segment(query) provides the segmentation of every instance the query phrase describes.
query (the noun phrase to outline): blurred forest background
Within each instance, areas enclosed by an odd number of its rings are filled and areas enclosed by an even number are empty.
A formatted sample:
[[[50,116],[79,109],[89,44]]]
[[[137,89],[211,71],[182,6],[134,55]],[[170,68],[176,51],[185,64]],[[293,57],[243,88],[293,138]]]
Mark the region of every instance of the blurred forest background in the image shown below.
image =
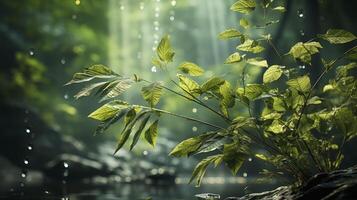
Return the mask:
[[[233,0],[52,0],[1,0],[0,5],[0,116],[1,129],[0,150],[0,173],[5,182],[1,183],[1,191],[7,191],[17,186],[19,182],[24,184],[23,175],[31,180],[42,184],[44,177],[68,181],[99,176],[104,177],[113,173],[118,174],[117,181],[130,182],[148,174],[189,174],[196,161],[191,159],[168,158],[168,152],[179,141],[207,128],[190,122],[165,117],[161,124],[157,149],[153,149],[143,142],[132,152],[122,150],[117,156],[113,157],[116,139],[120,125],[109,130],[105,135],[93,136],[96,123],[85,117],[98,106],[98,99],[85,98],[77,102],[73,97],[77,88],[62,86],[71,79],[73,73],[94,64],[103,64],[109,66],[118,73],[130,76],[134,73],[151,80],[164,80],[165,76],[152,66],[151,60],[158,42],[163,35],[170,34],[176,53],[176,62],[185,60],[197,63],[208,71],[205,76],[210,77],[213,73],[225,76],[232,80],[240,79],[240,65],[226,66],[222,64],[227,56],[235,49],[235,43],[218,40],[217,35],[226,28],[237,27],[242,16],[229,10]],[[276,0],[276,4],[286,6],[286,12],[272,14],[268,17],[278,18],[280,22],[269,27],[274,42],[283,53],[288,52],[288,47],[299,41],[306,41],[319,33],[323,33],[329,28],[341,28],[356,33],[357,29],[356,23],[357,15],[355,2],[346,0]],[[184,113],[209,121],[218,120],[194,105],[189,105],[172,96],[166,96],[160,106],[173,112]],[[262,165],[253,159],[239,172],[238,177],[256,176]],[[59,163],[69,163],[71,172],[64,179],[62,173],[56,173]],[[313,78],[318,74],[322,67],[316,58],[308,69]],[[133,88],[123,97],[134,102],[140,102],[137,90]],[[261,72],[251,70],[247,78],[248,82],[255,82],[261,79]],[[230,175],[223,168],[209,171],[209,175],[222,176]],[[342,54],[343,47],[330,49],[327,56],[333,57]],[[248,19],[257,24],[263,21],[261,15],[251,15]],[[269,63],[274,63],[273,49],[267,49],[266,56]],[[254,34],[260,34],[256,29],[248,29]],[[212,179],[211,183],[219,183],[220,179]]]

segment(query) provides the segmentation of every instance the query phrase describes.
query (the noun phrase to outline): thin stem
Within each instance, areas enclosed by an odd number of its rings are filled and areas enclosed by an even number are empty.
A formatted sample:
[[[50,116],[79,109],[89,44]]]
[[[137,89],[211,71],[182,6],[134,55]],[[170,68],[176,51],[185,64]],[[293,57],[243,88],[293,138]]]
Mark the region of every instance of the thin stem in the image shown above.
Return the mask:
[[[282,59],[282,55],[281,55],[276,47],[273,42],[269,39],[267,40],[269,44],[273,49],[277,56],[281,59]]]
[[[221,117],[227,121],[227,122],[231,122],[231,119],[230,119],[222,114],[213,109],[207,105],[203,102],[193,95],[188,91],[183,88],[177,83],[173,80],[170,81],[172,82],[178,87],[192,98],[193,99],[191,99],[187,97],[186,98],[190,100],[192,100],[202,106],[208,109],[217,115]]]
[[[225,130],[226,130],[226,129],[217,125],[212,124],[208,122],[203,121],[201,120],[186,116],[170,112],[171,111],[168,111],[156,108],[152,108],[144,106],[138,105],[134,105],[137,107],[141,108],[148,109],[158,112],[170,115],[181,118],[191,121],[193,121],[210,126],[218,129]]]

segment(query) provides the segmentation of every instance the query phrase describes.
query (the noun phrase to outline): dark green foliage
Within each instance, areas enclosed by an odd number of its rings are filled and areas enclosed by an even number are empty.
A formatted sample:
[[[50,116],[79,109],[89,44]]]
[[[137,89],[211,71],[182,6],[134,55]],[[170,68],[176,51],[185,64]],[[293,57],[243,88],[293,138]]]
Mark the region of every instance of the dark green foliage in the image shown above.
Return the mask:
[[[135,74],[134,79],[121,77],[105,66],[97,65],[76,74],[69,84],[99,80],[104,81],[88,86],[76,96],[88,96],[93,90],[98,89],[97,94],[103,96],[103,100],[117,97],[134,83],[147,83],[142,89],[142,96],[149,103],[149,107],[131,104],[116,100],[111,101],[88,116],[101,122],[96,132],[103,132],[108,126],[124,117],[124,128],[119,139],[117,151],[127,142],[132,134],[131,150],[144,132],[146,141],[154,146],[158,133],[158,120],[154,121],[149,127],[145,127],[153,114],[166,114],[198,122],[210,126],[213,130],[182,141],[171,152],[171,156],[190,156],[194,154],[210,154],[199,163],[194,170],[191,180],[197,179],[196,185],[200,184],[208,166],[224,163],[235,175],[248,156],[254,156],[274,166],[276,171],[269,172],[265,170],[264,174],[288,175],[301,184],[317,172],[327,172],[338,169],[343,159],[342,150],[345,143],[357,136],[356,97],[356,78],[351,72],[357,68],[357,63],[348,61],[356,58],[356,47],[351,48],[339,57],[330,61],[321,60],[325,68],[316,81],[293,65],[289,66],[282,58],[280,63],[268,63],[265,59],[255,55],[264,51],[266,46],[272,46],[279,58],[281,55],[272,42],[269,34],[253,37],[234,29],[228,29],[220,34],[218,38],[238,40],[237,50],[226,59],[226,64],[245,63],[244,67],[257,67],[265,70],[262,83],[246,84],[243,77],[241,86],[235,86],[221,77],[212,77],[205,81],[199,78],[205,71],[195,63],[183,62],[177,69],[184,74],[177,74],[177,80],[171,80],[178,88],[167,88],[163,82],[152,82],[139,78]],[[227,122],[227,126],[222,127],[203,121],[156,108],[161,96],[164,91],[170,92],[207,109]],[[324,48],[318,40],[323,39],[332,44],[340,44],[354,41],[356,38],[352,33],[342,30],[331,29],[308,42],[299,42],[291,47],[289,52],[284,55],[310,66],[312,57],[319,53]],[[161,41],[157,49],[157,58],[153,58],[153,64],[164,70],[168,68],[175,54],[170,44],[169,37],[165,36]],[[275,6],[269,1],[259,4],[252,0],[239,0],[230,8],[234,11],[249,14],[260,6],[266,11],[285,11],[284,6]],[[236,115],[232,111],[237,105],[246,107],[247,114]],[[208,105],[200,99],[204,97],[216,100],[218,109]],[[253,27],[248,20],[242,19],[239,23],[244,30]],[[253,110],[256,103],[264,104],[261,110]],[[323,86],[323,80],[330,73],[332,78]],[[263,147],[266,151],[262,153],[255,152],[256,147]],[[277,21],[273,21],[260,28],[264,29]],[[281,83],[278,88],[275,83]]]

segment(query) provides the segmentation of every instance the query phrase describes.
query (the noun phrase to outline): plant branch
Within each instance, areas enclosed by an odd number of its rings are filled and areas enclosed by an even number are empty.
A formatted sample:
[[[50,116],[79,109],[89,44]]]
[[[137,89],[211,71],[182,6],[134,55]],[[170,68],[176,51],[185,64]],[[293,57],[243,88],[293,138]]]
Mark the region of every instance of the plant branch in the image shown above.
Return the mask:
[[[226,130],[226,129],[217,125],[212,124],[208,122],[203,121],[201,120],[186,116],[170,112],[171,111],[168,111],[156,108],[151,108],[146,106],[136,105],[135,106],[140,108],[149,109],[157,112],[166,114],[177,117],[185,119],[191,121],[193,121],[210,126],[218,129],[225,130]]]

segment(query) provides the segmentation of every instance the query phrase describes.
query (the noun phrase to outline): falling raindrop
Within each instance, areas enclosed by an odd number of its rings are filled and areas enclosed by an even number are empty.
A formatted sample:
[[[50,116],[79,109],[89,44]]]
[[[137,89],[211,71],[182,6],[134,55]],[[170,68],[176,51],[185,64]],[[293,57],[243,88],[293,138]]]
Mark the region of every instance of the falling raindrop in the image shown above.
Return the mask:
[[[159,6],[158,8],[157,6],[155,9],[156,12],[159,12],[160,10]]]
[[[33,147],[30,143],[27,147],[27,150],[32,151],[33,149]]]
[[[146,151],[143,151],[143,155],[146,156],[148,155],[148,151],[144,150]]]
[[[307,67],[305,65],[301,65],[300,64],[299,69],[305,69]]]
[[[195,126],[193,126],[192,129],[193,132],[195,132],[199,129]]]
[[[28,159],[24,159],[24,164],[27,165],[29,164],[29,160]]]
[[[154,44],[158,44],[158,40],[154,40]]]
[[[299,31],[301,36],[305,36],[305,34],[304,30],[301,30]]]
[[[157,26],[154,27],[155,31],[159,31],[159,27]]]
[[[80,5],[81,1],[79,0],[75,0],[75,5],[78,5],[76,6]]]
[[[157,18],[161,15],[159,13],[155,13],[155,17]]]
[[[170,16],[170,19],[169,17],[170,21],[174,21],[175,19],[175,17],[174,16]]]
[[[251,162],[252,160],[252,158],[248,158],[248,161]]]
[[[66,60],[63,58],[61,58],[60,62],[62,65],[66,64]]]
[[[177,4],[176,0],[172,0],[171,3],[172,6],[176,6],[176,2]]]
[[[209,100],[208,96],[204,96],[206,97],[202,98],[206,101]]]
[[[140,10],[144,10],[144,3],[142,1],[140,4]]]
[[[50,192],[46,190],[44,192],[45,194],[49,194]]]
[[[156,66],[152,66],[151,71],[151,72],[156,73],[157,71],[157,70]]]
[[[243,177],[247,177],[248,175],[245,171],[243,174]]]
[[[299,18],[303,18],[304,16],[303,10],[301,9],[300,8],[297,12]]]
[[[67,95],[66,93],[64,96],[64,100],[65,98],[67,100],[69,97],[68,93]]]
[[[28,135],[29,134],[31,133],[31,130],[28,128],[26,128],[25,131]]]
[[[122,4],[120,7],[120,10],[124,10],[125,8]]]
[[[197,108],[193,108],[192,111],[193,113],[197,113]]]
[[[156,47],[154,45],[152,48],[152,52],[153,50],[155,53]]]
[[[23,178],[26,178],[27,176],[27,172],[24,170],[21,174],[22,179]]]
[[[33,48],[31,48],[28,53],[29,53],[30,56],[34,56],[35,53]]]
[[[64,168],[68,168],[69,166],[70,165],[66,162],[63,162],[63,164]]]

